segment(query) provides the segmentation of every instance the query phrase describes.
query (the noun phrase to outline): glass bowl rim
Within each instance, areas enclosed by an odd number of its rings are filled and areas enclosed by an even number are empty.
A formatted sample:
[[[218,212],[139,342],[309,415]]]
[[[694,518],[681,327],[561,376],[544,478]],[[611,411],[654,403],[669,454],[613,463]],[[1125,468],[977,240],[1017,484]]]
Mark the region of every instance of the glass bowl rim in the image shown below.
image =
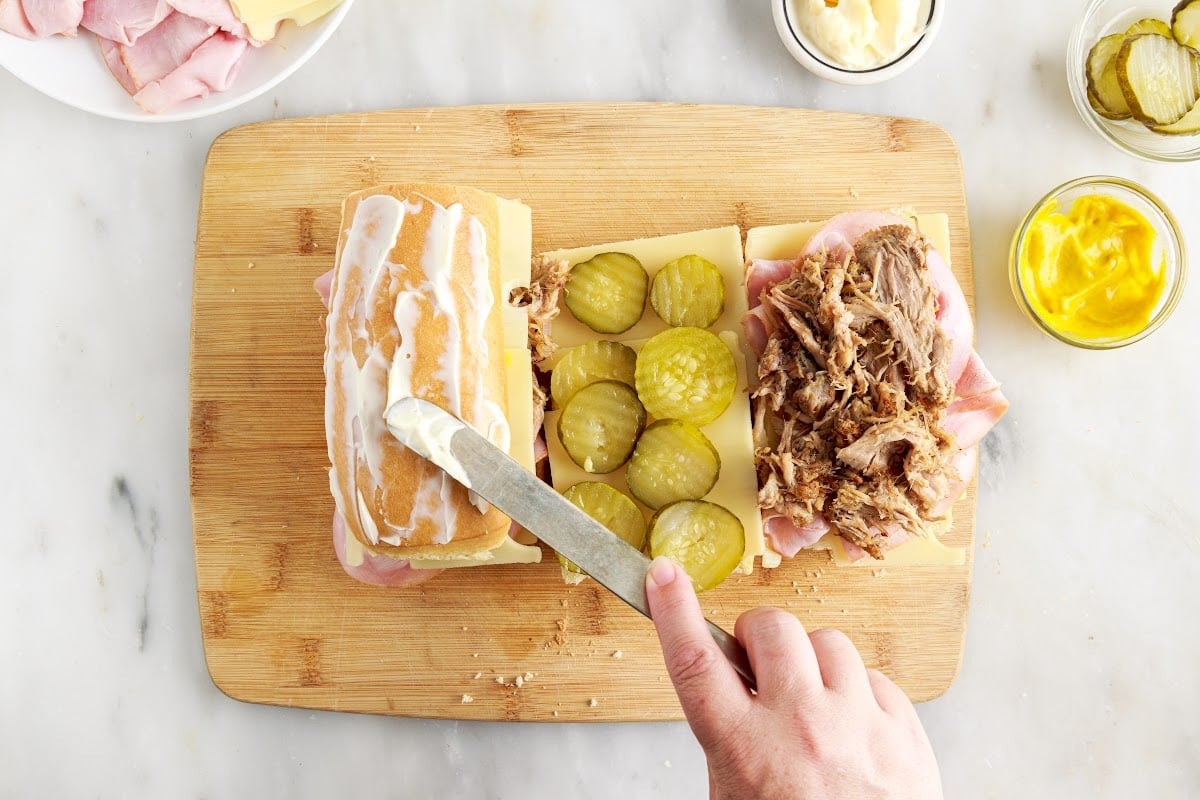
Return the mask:
[[[1021,310],[1032,319],[1040,330],[1057,340],[1069,345],[1090,350],[1110,350],[1133,344],[1147,337],[1165,323],[1179,303],[1187,277],[1186,247],[1179,223],[1165,203],[1147,188],[1131,180],[1111,175],[1089,175],[1066,181],[1047,192],[1033,205],[1023,219],[1012,240],[1009,269],[1011,285]],[[1113,187],[1133,195],[1158,214],[1165,223],[1168,241],[1163,243],[1164,251],[1175,264],[1173,276],[1168,268],[1166,297],[1159,309],[1141,330],[1122,338],[1097,340],[1079,338],[1057,331],[1040,317],[1030,304],[1019,267],[1019,255],[1033,219],[1048,204],[1076,189]],[[1161,228],[1151,220],[1157,233]]]
[[[1147,161],[1159,163],[1189,163],[1200,159],[1200,133],[1185,138],[1195,141],[1195,146],[1185,151],[1175,152],[1161,152],[1140,147],[1121,138],[1102,121],[1091,107],[1086,96],[1086,82],[1083,77],[1083,70],[1090,47],[1085,46],[1083,40],[1085,29],[1095,16],[1100,6],[1114,0],[1090,0],[1073,29],[1068,44],[1066,61],[1068,88],[1077,112],[1086,125],[1114,147],[1127,154]],[[1164,135],[1162,141],[1184,140]],[[1129,1],[1130,10],[1140,4]]]

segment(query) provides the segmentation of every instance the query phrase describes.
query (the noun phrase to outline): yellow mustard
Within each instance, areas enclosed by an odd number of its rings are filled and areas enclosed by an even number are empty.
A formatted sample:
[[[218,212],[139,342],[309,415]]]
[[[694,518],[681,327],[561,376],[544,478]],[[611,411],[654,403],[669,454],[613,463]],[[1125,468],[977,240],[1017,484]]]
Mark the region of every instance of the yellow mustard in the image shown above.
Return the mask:
[[[1019,263],[1021,279],[1029,304],[1036,315],[1057,332],[1083,339],[1120,338],[1138,333],[1148,324],[1166,285],[1165,257],[1154,263],[1155,228],[1139,211],[1110,196],[1095,194],[1078,197],[1065,213],[1058,210],[1057,201],[1048,202],[1029,223]]]

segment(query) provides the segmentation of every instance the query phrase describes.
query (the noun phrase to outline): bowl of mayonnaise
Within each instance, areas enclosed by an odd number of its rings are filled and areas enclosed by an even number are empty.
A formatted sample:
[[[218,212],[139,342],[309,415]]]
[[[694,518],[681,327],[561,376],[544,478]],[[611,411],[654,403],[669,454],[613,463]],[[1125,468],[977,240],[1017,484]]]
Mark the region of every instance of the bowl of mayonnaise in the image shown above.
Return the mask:
[[[777,31],[786,48],[801,65],[817,76],[843,84],[858,85],[878,83],[897,76],[913,66],[931,46],[941,24],[945,0],[773,0],[773,14]]]

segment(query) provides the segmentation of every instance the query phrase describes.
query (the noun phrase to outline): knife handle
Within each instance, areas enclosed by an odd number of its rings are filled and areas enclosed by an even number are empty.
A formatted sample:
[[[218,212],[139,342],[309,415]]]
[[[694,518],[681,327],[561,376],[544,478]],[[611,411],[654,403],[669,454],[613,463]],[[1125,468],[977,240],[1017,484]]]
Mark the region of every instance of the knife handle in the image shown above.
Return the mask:
[[[752,691],[757,692],[756,681],[746,651],[734,636],[710,621],[707,621],[708,628],[715,642],[748,688]]]

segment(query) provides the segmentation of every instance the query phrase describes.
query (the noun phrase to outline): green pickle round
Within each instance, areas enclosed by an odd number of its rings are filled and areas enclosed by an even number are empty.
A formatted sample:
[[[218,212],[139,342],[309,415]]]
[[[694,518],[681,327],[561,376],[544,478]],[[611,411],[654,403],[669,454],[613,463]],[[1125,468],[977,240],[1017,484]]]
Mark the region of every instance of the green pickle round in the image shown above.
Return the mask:
[[[563,356],[551,373],[551,395],[556,408],[563,408],[580,388],[602,380],[615,380],[633,387],[635,378],[636,353],[626,345],[606,340],[596,340],[573,348]]]
[[[623,383],[609,380],[593,383],[577,391],[564,407],[558,421],[558,437],[569,457],[584,470],[593,474],[609,473],[621,467],[628,459],[645,425],[646,413],[633,388]]]
[[[626,480],[632,494],[649,508],[658,509],[675,501],[700,499],[710,492],[719,477],[721,464],[719,453],[709,439],[697,426],[683,420],[658,420],[645,429],[639,440],[630,459],[626,474]]]
[[[718,418],[729,406],[736,390],[737,375],[733,354],[728,346],[713,333],[696,327],[670,328],[649,339],[638,354],[635,372],[635,383],[638,395],[647,412],[657,419],[679,419],[702,426]]]
[[[697,592],[705,591],[718,585],[728,577],[742,560],[745,550],[744,529],[739,519],[724,507],[706,501],[686,500],[665,506],[653,518],[650,531],[650,553],[652,557],[666,556],[680,564],[689,575]]]
[[[660,269],[653,279],[650,295],[651,306],[664,322],[673,327],[691,327],[708,328],[719,318],[724,309],[724,282],[721,272],[713,263],[698,255],[686,255],[670,262]]]
[[[637,258],[626,253],[610,252],[597,255],[572,267],[564,287],[564,304],[578,320],[598,333],[611,334],[621,333],[629,329],[641,319],[644,310],[649,280],[645,269]]]
[[[593,481],[584,481],[571,486],[563,494],[567,499],[593,519],[603,525],[628,544],[640,551],[645,547],[647,526],[642,512],[630,498],[615,488],[607,484]],[[558,554],[559,561],[567,571],[576,574],[584,574],[575,564]]]

